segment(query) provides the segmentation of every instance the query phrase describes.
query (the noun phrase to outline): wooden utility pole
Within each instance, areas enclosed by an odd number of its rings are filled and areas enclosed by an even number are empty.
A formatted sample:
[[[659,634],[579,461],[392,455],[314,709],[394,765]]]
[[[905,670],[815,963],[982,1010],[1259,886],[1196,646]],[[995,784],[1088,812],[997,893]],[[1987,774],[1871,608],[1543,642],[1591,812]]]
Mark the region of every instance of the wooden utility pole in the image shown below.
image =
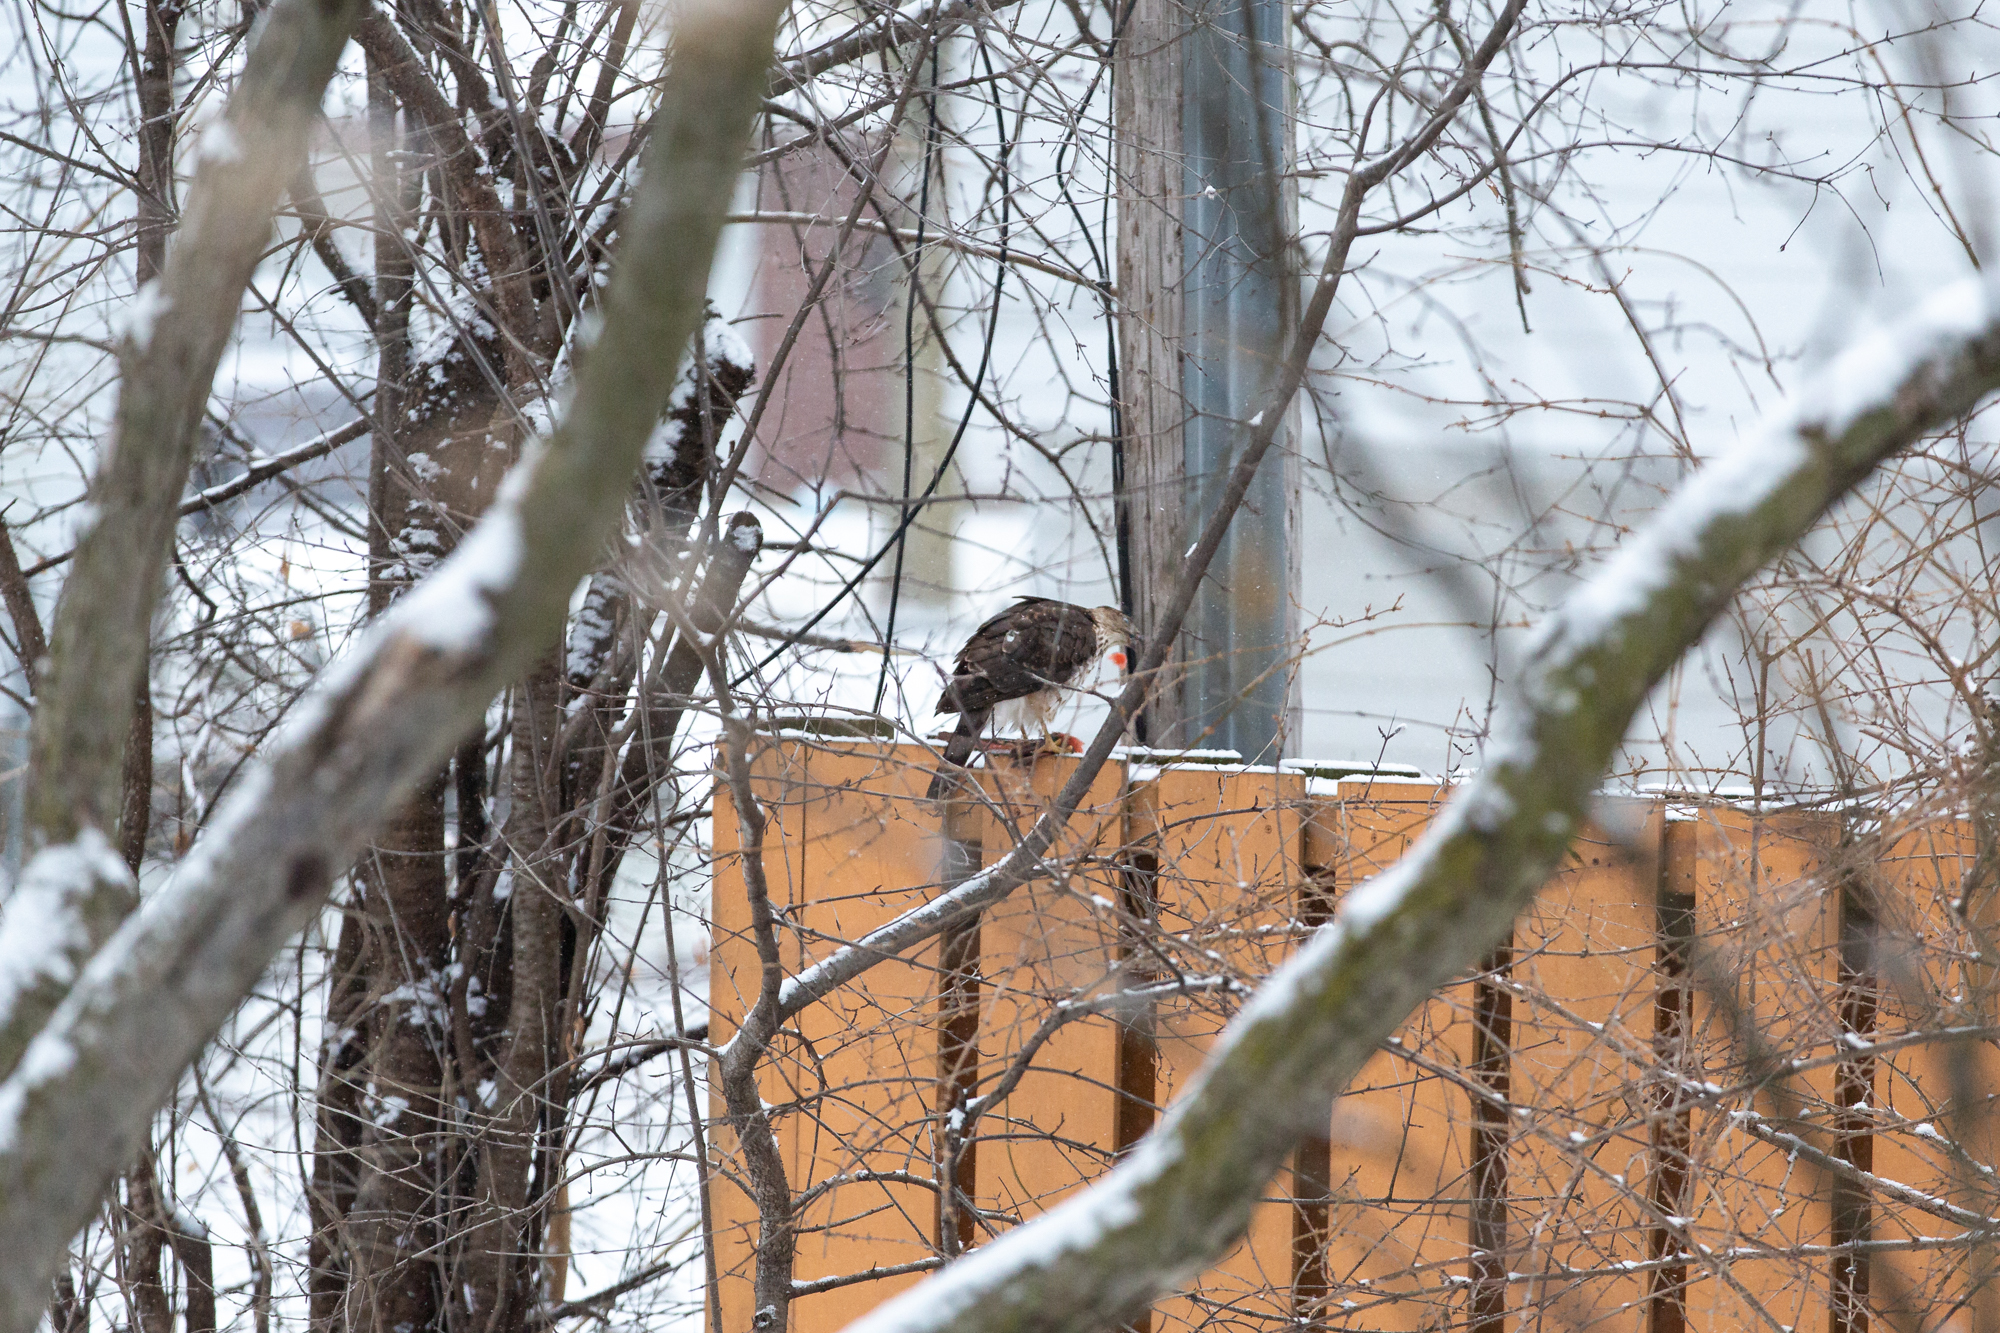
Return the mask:
[[[1117,41],[1115,104],[1119,182],[1119,335],[1124,373],[1120,390],[1135,619],[1147,631],[1242,448],[1248,421],[1270,392],[1298,314],[1298,287],[1292,255],[1291,102],[1285,7],[1276,0],[1130,0]],[[1144,723],[1150,744],[1237,749],[1250,759],[1273,762],[1294,734],[1298,573],[1298,470],[1294,411],[1213,561]]]

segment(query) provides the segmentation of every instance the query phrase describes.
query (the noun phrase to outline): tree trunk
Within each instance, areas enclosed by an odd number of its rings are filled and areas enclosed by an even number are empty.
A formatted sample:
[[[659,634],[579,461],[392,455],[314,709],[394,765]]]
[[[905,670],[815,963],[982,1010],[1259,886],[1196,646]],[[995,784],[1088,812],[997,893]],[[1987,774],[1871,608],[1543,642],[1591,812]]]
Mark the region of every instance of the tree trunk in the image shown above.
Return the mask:
[[[358,903],[343,914],[330,975],[315,1106],[316,1133],[308,1204],[311,1227],[308,1255],[309,1333],[332,1333],[339,1327],[348,1271],[343,1234],[344,1222],[353,1204],[358,1180],[358,1152],[361,1134],[361,1065],[367,1049],[359,1025],[369,986],[361,948],[367,929]]]
[[[552,844],[558,825],[556,738],[561,728],[559,661],[553,653],[536,666],[514,697],[512,809],[501,842],[513,854],[505,902],[511,921],[508,975],[511,988],[504,1030],[491,1074],[476,1088],[469,1151],[477,1180],[454,1256],[454,1326],[489,1333],[517,1333],[534,1303],[539,1204],[531,1189],[552,1064],[559,1050],[557,1022],[566,934],[567,886]]]
[[[450,937],[443,843],[443,775],[439,776],[401,811],[391,829],[365,859],[360,874],[369,996],[364,1020],[367,1042],[356,1192],[345,1224],[349,1269],[345,1317],[348,1333],[411,1333],[438,1327],[442,1301],[435,1224],[447,1183],[443,1111],[446,1078],[445,971],[449,961]]]
[[[165,267],[167,242],[175,220],[174,179],[176,34],[182,8],[178,0],[146,0],[144,48],[135,89],[140,113],[135,232],[135,276],[141,288],[156,281]],[[166,1221],[158,1195],[155,1163],[149,1150],[128,1174],[123,1258],[136,1324],[142,1333],[171,1333],[171,1314],[160,1272]],[[150,829],[153,766],[150,661],[142,660],[138,668],[120,768],[119,851],[137,882]]]
[[[126,1174],[126,1203],[119,1216],[120,1276],[136,1333],[172,1333],[172,1311],[163,1281],[162,1256],[166,1239],[163,1211],[157,1192],[155,1160],[150,1150]]]

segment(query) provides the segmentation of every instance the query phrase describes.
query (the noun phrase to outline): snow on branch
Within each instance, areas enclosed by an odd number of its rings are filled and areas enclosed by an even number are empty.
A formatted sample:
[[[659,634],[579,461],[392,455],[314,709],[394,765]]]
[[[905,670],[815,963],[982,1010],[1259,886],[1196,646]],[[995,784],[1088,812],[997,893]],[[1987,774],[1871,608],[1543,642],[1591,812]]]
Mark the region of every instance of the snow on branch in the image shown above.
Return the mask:
[[[491,513],[435,576],[376,624],[350,658],[328,669],[168,882],[96,953],[0,1088],[0,1333],[29,1333],[46,1306],[50,1282],[68,1243],[141,1144],[154,1110],[284,943],[319,913],[331,883],[405,797],[482,718],[492,697],[555,642],[573,589],[598,561],[618,521],[647,437],[671,389],[676,362],[658,349],[685,345],[701,316],[711,256],[769,71],[778,0],[694,0],[675,9],[675,59],[650,136],[644,175],[627,208],[598,339],[579,359],[572,405],[543,448],[531,451]],[[168,513],[181,496],[178,484],[165,497]]]
[[[13,1070],[34,1034],[53,1012],[95,950],[130,912],[138,900],[137,885],[129,868],[99,829],[85,828],[73,840],[40,849],[23,869],[0,917],[0,1075]]]
[[[32,721],[26,819],[36,841],[69,842],[84,825],[110,829],[118,810],[123,745],[178,513],[217,365],[235,327],[244,291],[270,240],[276,201],[306,158],[308,137],[363,0],[282,0],[263,12],[240,79],[224,111],[200,137],[191,189],[164,270],[142,288],[128,313],[118,347],[119,387],[111,434],[88,495],[95,521],[79,543],[49,637],[49,661]]]
[[[1190,1275],[1220,1260],[1245,1229],[1265,1186],[1305,1134],[1321,1131],[1328,1103],[1418,1005],[1495,946],[1563,858],[1600,774],[1647,694],[1756,570],[1800,539],[1815,521],[1887,456],[1960,417],[2000,384],[2000,290],[1976,281],[1942,291],[1906,320],[1856,343],[1734,450],[1702,470],[1633,541],[1555,615],[1542,633],[1508,702],[1509,724],[1479,771],[1401,863],[1350,893],[1335,919],[1274,974],[1224,1032],[1194,1085],[1126,1161],[1095,1187],[983,1248],[850,1326],[858,1333],[1096,1330],[1122,1323]]]
[[[222,114],[202,134],[176,240],[162,273],[145,284],[127,314],[117,349],[121,378],[112,429],[87,497],[95,520],[80,542],[52,626],[32,720],[25,812],[33,858],[0,920],[0,1077],[7,1076],[82,966],[136,903],[136,885],[104,836],[117,819],[123,776],[122,758],[172,538],[215,370],[236,322],[244,290],[270,239],[272,211],[283,188],[306,157],[308,136],[362,0],[278,0],[263,13],[240,79]]]

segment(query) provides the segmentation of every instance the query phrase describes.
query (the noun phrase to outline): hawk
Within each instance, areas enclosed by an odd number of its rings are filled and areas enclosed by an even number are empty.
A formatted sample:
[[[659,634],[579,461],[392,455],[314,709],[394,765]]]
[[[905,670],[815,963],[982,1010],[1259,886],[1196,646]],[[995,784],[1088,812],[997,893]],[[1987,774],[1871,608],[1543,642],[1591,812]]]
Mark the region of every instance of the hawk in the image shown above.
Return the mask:
[[[947,741],[941,767],[929,785],[929,800],[939,800],[955,782],[954,769],[965,769],[980,735],[996,711],[1002,711],[1001,723],[1025,730],[1032,721],[1046,735],[1063,688],[1082,677],[1102,658],[1130,643],[1134,628],[1119,609],[1105,606],[1088,609],[1048,598],[1024,597],[980,626],[959,653],[936,710],[939,715],[957,713],[959,721]]]

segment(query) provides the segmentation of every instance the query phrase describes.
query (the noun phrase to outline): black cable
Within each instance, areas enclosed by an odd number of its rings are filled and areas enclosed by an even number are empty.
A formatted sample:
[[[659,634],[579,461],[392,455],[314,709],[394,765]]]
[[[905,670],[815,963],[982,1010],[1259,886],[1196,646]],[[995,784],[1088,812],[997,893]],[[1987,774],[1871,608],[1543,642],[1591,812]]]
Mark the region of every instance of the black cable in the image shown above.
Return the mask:
[[[1060,195],[1074,218],[1090,254],[1106,326],[1106,358],[1109,404],[1117,594],[1121,611],[1129,618],[1134,614],[1129,497],[1126,493],[1126,467],[1114,288],[1106,259],[1111,250],[1111,199],[1115,183],[1116,161],[1115,138],[1105,159],[1107,172],[1100,226],[1105,234],[1101,250],[1072,194],[1064,163],[1080,132],[1082,113],[1094,98],[1099,82],[1109,76],[1114,105],[1111,119],[1115,120],[1115,52],[1122,30],[1136,6],[1136,0],[1127,0],[1123,13],[1116,17],[1104,60],[1079,102],[1079,113],[1066,131],[1054,163],[1054,174],[1060,186]]]
[[[1099,286],[1105,312],[1108,386],[1110,402],[1115,544],[1118,569],[1118,593],[1120,608],[1129,620],[1136,614],[1132,560],[1131,502],[1127,481],[1126,438],[1124,424],[1114,289],[1107,265],[1099,262]],[[1124,28],[1136,6],[1137,0],[1127,0],[1107,43],[1106,65],[1111,71],[1109,90],[1112,102],[1110,146],[1106,156],[1106,187],[1103,199],[1101,224],[1107,253],[1111,247],[1111,201],[1116,181],[1116,53]],[[1135,735],[1142,744],[1146,739],[1146,717],[1143,711],[1134,719]],[[1125,655],[1128,673],[1136,664],[1129,652]]]
[[[1011,191],[1008,163],[1011,152],[1000,95],[982,33],[978,40],[992,90],[1000,136],[998,163],[1003,193],[997,270],[991,314],[977,369],[971,380],[969,399],[949,445],[920,496],[910,505],[886,544],[872,555],[829,601],[802,626],[790,632],[770,653],[731,682],[739,686],[777,659],[826,618],[851,594],[900,540],[938,487],[951,464],[978,405],[977,386],[984,380],[992,358],[1008,261]],[[885,651],[893,647],[884,637]]]
[[[1107,179],[1103,205],[1104,246],[1101,251],[1071,192],[1065,161],[1079,134],[1082,116],[1096,93],[1098,84],[1107,74],[1116,79],[1110,54],[1115,51],[1116,27],[1106,57],[1079,102],[1079,112],[1065,134],[1054,163],[1054,174],[1060,186],[1060,197],[1068,207],[1089,250],[1106,324],[1107,355],[1117,593],[1121,609],[1129,618],[1133,612],[1130,571],[1129,510],[1125,497],[1125,466],[1113,288],[1106,257],[1110,247],[1109,221],[1112,174],[1115,170],[1115,145],[1107,160]]]
[[[1114,503],[1114,536],[1118,566],[1120,608],[1130,621],[1137,616],[1132,567],[1131,500],[1127,483],[1126,446],[1118,356],[1118,331],[1108,273],[1102,275],[1107,328],[1106,333],[1109,383],[1112,407],[1112,460]],[[1116,182],[1116,53],[1124,28],[1135,10],[1137,0],[1128,0],[1107,42],[1107,62],[1112,68],[1110,91],[1113,105],[1109,150],[1106,155],[1107,180],[1103,206],[1103,222],[1106,250],[1110,248],[1111,201]],[[1140,745],[1149,743],[1149,710],[1143,707],[1132,719],[1133,736]],[[1134,653],[1125,652],[1126,674],[1138,668]]]
[[[918,224],[915,243],[909,262],[910,289],[906,298],[904,362],[905,386],[905,433],[901,498],[907,507],[913,481],[915,434],[915,322],[928,218],[928,206],[933,161],[936,151],[938,126],[936,90],[940,81],[940,43],[934,39],[931,44],[931,91],[926,95],[927,119],[920,183]],[[907,544],[907,527],[898,534],[883,644],[893,644]],[[871,712],[880,715],[886,687],[889,653],[883,653]]]
[[[1115,290],[1105,256],[1111,252],[1111,202],[1116,180],[1115,103],[1116,49],[1138,0],[1127,0],[1107,42],[1105,60],[1081,100],[1080,108],[1088,108],[1100,78],[1108,71],[1113,104],[1110,142],[1106,157],[1106,186],[1102,198],[1101,223],[1103,242],[1101,251],[1071,194],[1063,162],[1080,130],[1081,114],[1072,123],[1058,152],[1054,170],[1064,198],[1090,251],[1105,319],[1107,381],[1110,411],[1110,431],[1117,593],[1120,609],[1130,620],[1135,614],[1130,498],[1127,483],[1126,448],[1119,364]],[[1133,720],[1135,737],[1143,744],[1147,738],[1146,713],[1142,710]],[[1125,669],[1129,673],[1136,666],[1128,652]]]

